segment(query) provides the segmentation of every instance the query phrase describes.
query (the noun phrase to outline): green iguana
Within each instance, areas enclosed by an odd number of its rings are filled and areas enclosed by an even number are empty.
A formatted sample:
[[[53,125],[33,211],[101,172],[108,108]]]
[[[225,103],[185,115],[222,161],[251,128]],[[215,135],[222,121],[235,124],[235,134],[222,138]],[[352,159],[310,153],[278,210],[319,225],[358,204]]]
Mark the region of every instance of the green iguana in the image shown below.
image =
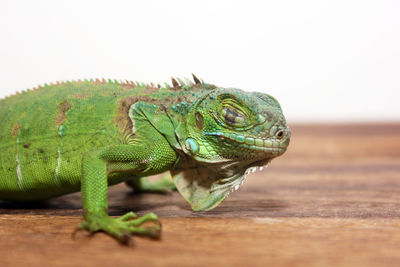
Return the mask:
[[[138,218],[132,211],[118,218],[108,217],[107,189],[109,185],[113,185],[124,181],[135,189],[141,191],[173,188],[165,179],[152,183],[144,177],[169,170],[177,189],[190,204],[194,211],[211,210],[224,200],[232,190],[237,190],[249,172],[258,167],[262,168],[274,158],[284,153],[290,141],[290,132],[279,104],[271,95],[255,92],[247,92],[237,89],[219,87],[205,83],[193,75],[194,82],[172,78],[172,84],[158,85],[127,81],[123,82],[102,79],[66,82],[47,85],[0,100],[0,200],[27,201],[42,200],[74,192],[81,191],[84,211],[84,221],[77,227],[92,232],[103,231],[123,242],[129,239],[131,234],[158,237],[161,231],[156,214],[150,213]],[[148,226],[141,225],[150,221],[155,223]]]

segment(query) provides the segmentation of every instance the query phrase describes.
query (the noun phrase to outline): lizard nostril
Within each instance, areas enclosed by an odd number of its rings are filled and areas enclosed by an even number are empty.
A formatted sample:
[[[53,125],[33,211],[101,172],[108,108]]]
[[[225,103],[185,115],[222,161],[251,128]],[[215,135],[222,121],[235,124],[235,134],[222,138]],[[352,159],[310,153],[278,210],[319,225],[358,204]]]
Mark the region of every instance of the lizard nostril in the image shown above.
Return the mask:
[[[280,139],[283,137],[284,133],[281,129],[280,131],[277,132],[276,137]]]

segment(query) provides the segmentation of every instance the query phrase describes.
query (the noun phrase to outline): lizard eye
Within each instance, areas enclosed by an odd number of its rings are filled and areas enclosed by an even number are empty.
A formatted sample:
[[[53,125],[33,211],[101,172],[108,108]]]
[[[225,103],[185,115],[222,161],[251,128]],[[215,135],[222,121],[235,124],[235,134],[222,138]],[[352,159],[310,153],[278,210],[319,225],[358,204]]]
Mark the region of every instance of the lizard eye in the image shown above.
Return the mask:
[[[247,125],[247,117],[245,113],[237,106],[231,103],[222,103],[221,109],[220,112],[220,116],[226,124],[236,127],[242,127]]]

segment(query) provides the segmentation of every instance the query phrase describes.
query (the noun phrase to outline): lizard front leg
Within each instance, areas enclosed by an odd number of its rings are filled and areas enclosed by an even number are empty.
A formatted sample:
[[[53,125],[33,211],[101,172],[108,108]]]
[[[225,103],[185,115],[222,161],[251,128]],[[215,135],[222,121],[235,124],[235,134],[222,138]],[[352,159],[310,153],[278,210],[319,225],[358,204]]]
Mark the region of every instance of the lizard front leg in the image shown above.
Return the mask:
[[[149,221],[158,222],[157,216],[153,213],[149,213],[140,218],[134,219],[136,216],[132,211],[118,218],[113,218],[108,216],[107,190],[108,185],[118,182],[111,179],[121,179],[115,174],[126,173],[129,175],[142,176],[150,175],[163,172],[169,169],[175,164],[177,157],[175,152],[162,136],[153,135],[151,139],[157,139],[157,142],[152,142],[152,145],[147,144],[139,145],[122,145],[109,147],[99,151],[88,153],[84,156],[83,161],[82,196],[84,211],[85,209],[84,221],[78,228],[89,230],[90,232],[103,231],[124,243],[128,242],[130,234],[141,235],[156,238],[160,236],[160,224],[148,227],[139,227],[144,223]]]

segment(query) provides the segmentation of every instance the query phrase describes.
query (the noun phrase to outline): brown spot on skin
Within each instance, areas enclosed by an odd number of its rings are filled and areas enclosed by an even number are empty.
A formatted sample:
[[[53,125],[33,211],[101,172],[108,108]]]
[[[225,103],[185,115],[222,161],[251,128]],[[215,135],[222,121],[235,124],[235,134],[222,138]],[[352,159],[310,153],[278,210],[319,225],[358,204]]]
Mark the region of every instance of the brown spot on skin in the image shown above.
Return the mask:
[[[88,98],[92,96],[92,94],[73,94],[69,96],[70,98],[77,99],[84,99]]]
[[[18,135],[20,128],[20,123],[18,122],[16,122],[13,127],[11,133],[12,137],[16,137]]]
[[[168,107],[162,104],[164,103],[168,105],[178,104],[182,102],[191,103],[196,97],[191,95],[196,91],[204,90],[204,86],[201,84],[195,84],[191,85],[188,91],[191,93],[186,93],[186,89],[181,87],[177,88],[172,88],[164,89],[162,90],[175,91],[182,91],[182,94],[177,94],[163,97],[162,99],[156,99],[146,96],[151,94],[160,90],[160,88],[150,82],[141,92],[142,96],[130,96],[120,99],[118,103],[117,114],[114,121],[117,126],[123,133],[127,133],[131,134],[133,125],[131,120],[129,116],[129,108],[137,102],[141,101],[146,102],[150,104],[155,104],[158,106],[158,110],[162,112],[168,112]],[[135,83],[127,81],[127,82],[118,84],[124,90],[133,90],[137,88],[137,86]],[[208,89],[213,89],[217,86],[212,85],[208,85]],[[173,112],[171,116],[173,116],[174,114]]]
[[[64,100],[64,101],[60,103],[58,107],[59,111],[59,112],[55,120],[55,123],[57,127],[65,123],[66,119],[66,113],[72,106],[72,104],[66,100]]]
[[[131,106],[132,105],[137,102],[141,101],[149,103],[156,103],[160,101],[146,96],[130,96],[121,99],[118,104],[117,115],[115,119],[115,122],[120,130],[124,132],[127,132],[131,130],[133,125],[131,120],[129,116],[129,110]]]
[[[201,130],[202,130],[204,126],[204,119],[200,112],[196,111],[195,115],[196,121],[196,125],[200,131]]]
[[[153,83],[153,85],[147,85],[144,91],[142,91],[146,94],[151,94],[157,91],[159,91],[160,88],[156,87]]]

